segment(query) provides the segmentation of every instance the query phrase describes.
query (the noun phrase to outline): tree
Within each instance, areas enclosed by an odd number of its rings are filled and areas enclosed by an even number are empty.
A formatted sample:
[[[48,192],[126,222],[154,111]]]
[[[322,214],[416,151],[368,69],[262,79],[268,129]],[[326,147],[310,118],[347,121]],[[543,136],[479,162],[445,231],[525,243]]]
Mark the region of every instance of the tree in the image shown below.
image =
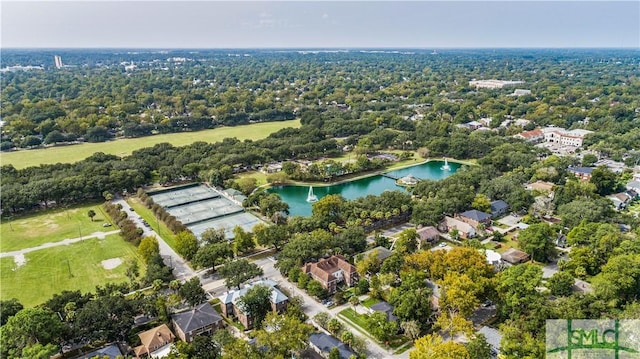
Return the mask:
[[[180,231],[176,236],[176,240],[175,249],[181,256],[190,261],[194,258],[197,252],[199,247],[197,239],[195,235],[189,231]]]
[[[266,315],[271,309],[271,294],[272,288],[264,285],[255,285],[247,290],[245,294],[238,299],[238,305],[242,312],[253,319],[254,327],[257,328],[261,328],[264,319]]]
[[[301,321],[299,318],[286,315],[279,315],[271,311],[266,317],[263,322],[262,329],[257,331],[256,335],[257,343],[260,347],[266,348],[267,353],[266,357],[277,358],[287,358],[292,356],[292,353],[300,351],[308,346],[308,339],[314,327]]]
[[[215,266],[221,264],[224,260],[233,256],[233,252],[227,243],[215,243],[213,244],[208,244],[204,246],[199,248],[194,258],[193,262],[197,265],[204,268],[210,268],[215,272]]]
[[[178,292],[183,299],[192,307],[197,305],[206,301],[206,294],[202,288],[199,278],[196,276],[185,282],[180,288]]]
[[[604,166],[599,166],[592,171],[591,176],[589,182],[595,185],[597,193],[603,196],[613,193],[617,189],[616,174]]]
[[[537,308],[543,300],[542,294],[536,289],[541,285],[542,277],[542,271],[540,267],[530,264],[520,264],[522,265],[512,266],[501,272],[498,278],[497,292],[503,304],[501,308],[504,313],[513,318],[520,318],[531,310]]]
[[[402,231],[397,239],[395,244],[395,248],[398,253],[406,254],[415,252],[417,250],[418,244],[417,240],[418,236],[417,232],[415,228],[411,228]]]
[[[421,331],[420,326],[418,322],[414,320],[409,320],[411,321],[405,321],[401,322],[400,326],[404,332],[405,335],[411,339],[414,340],[418,339]]]
[[[397,322],[393,321],[388,321],[386,313],[379,312],[375,312],[368,316],[365,320],[366,329],[380,342],[385,342],[389,340],[393,335],[397,333]]]
[[[339,320],[335,318],[331,318],[327,323],[327,330],[333,334],[335,335],[339,334],[342,329],[343,329],[342,325]]]
[[[550,226],[546,223],[531,224],[528,228],[521,231],[518,236],[518,240],[520,248],[531,256],[534,260],[545,263],[555,258],[556,254],[555,245],[553,241],[554,237],[554,232]]]
[[[598,297],[616,304],[616,306],[622,306],[637,301],[640,297],[640,252],[633,254],[624,254],[611,257],[603,267],[601,273],[594,277],[593,284],[595,292]]]
[[[237,226],[233,229],[234,235],[234,248],[237,255],[246,253],[253,250],[256,245],[254,241],[253,235],[249,232],[244,231],[243,227]]]
[[[226,237],[224,229],[207,228],[201,235],[201,240],[205,243],[207,244],[226,243]]]
[[[40,343],[36,343],[36,344],[25,347],[22,351],[22,358],[39,359],[48,359],[58,354],[59,350],[58,346],[50,343],[45,345]]]
[[[314,321],[321,327],[326,329],[328,321],[329,321],[329,314],[326,312],[318,312],[313,318]]]
[[[481,333],[477,333],[474,337],[466,346],[467,350],[470,355],[470,359],[492,359],[492,350],[491,346],[487,341],[485,336]]]
[[[585,154],[584,153],[582,160],[582,166],[586,167],[590,167],[594,165],[598,160],[598,158],[596,155],[589,153]]]
[[[547,286],[553,296],[569,296],[572,292],[572,288],[574,284],[575,280],[573,276],[569,272],[561,271],[553,274],[547,281]]]
[[[333,347],[330,351],[329,355],[329,359],[341,359],[341,357],[339,349],[337,347]]]
[[[93,219],[96,215],[96,212],[92,209],[88,211],[88,216],[91,220],[93,223]]]
[[[474,199],[471,205],[473,209],[487,213],[491,213],[491,202],[489,198],[483,194],[477,194]]]
[[[316,280],[310,280],[308,284],[306,286],[307,292],[312,296],[321,299],[325,298],[327,295],[327,290],[323,287],[321,283]]]
[[[143,238],[140,243],[138,247],[138,251],[141,256],[145,262],[145,263],[149,263],[151,259],[158,255],[159,255],[159,245],[158,240],[154,237],[149,236]]]
[[[0,300],[0,326],[1,326],[7,323],[8,319],[16,314],[25,307],[15,298],[7,300]]]
[[[226,263],[220,271],[220,275],[225,279],[225,285],[229,288],[235,287],[239,290],[241,284],[252,278],[263,275],[263,270],[255,264],[245,259],[238,260]]]
[[[236,185],[238,186],[240,191],[247,195],[251,194],[253,191],[257,186],[257,179],[252,177],[243,177],[245,178],[240,178],[236,180],[235,181]]]
[[[445,342],[441,336],[437,334],[428,334],[416,340],[414,344],[415,349],[409,353],[409,359],[469,359],[470,357],[469,353],[464,345],[451,341]]]
[[[289,235],[288,231],[287,226],[280,225],[272,226],[268,226],[262,223],[260,223],[252,228],[255,237],[258,244],[262,246],[266,246],[273,245],[276,251],[279,251],[283,244],[287,242]]]
[[[373,251],[363,258],[357,261],[356,266],[358,273],[362,278],[368,275],[374,275],[378,273],[382,262],[379,258],[379,252],[376,248]]]
[[[342,220],[340,214],[344,205],[346,201],[342,196],[338,195],[327,195],[312,205],[312,217],[316,219],[325,226],[328,226],[330,223],[341,224]]]
[[[131,329],[134,322],[134,318],[137,313],[132,302],[126,299],[123,294],[113,290],[113,292],[105,292],[88,303],[78,310],[75,317],[74,326],[79,332],[79,336],[91,340],[96,340],[115,341],[127,337]]]
[[[1,335],[3,344],[1,349],[2,353],[10,353],[12,357],[20,357],[24,348],[37,344],[46,345],[54,342],[63,334],[64,327],[62,323],[53,311],[47,308],[26,308],[21,310],[7,320],[6,324],[1,329]]]

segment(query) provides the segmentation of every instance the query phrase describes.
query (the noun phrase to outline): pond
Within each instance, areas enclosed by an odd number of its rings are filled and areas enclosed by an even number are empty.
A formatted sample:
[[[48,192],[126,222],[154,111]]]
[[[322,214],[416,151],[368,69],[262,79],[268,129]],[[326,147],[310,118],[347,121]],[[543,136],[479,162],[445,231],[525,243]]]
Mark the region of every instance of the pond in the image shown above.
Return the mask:
[[[387,190],[400,190],[404,191],[406,187],[398,186],[393,178],[389,177],[400,178],[409,175],[422,179],[439,180],[448,177],[457,171],[462,165],[458,163],[448,163],[450,170],[443,169],[445,162],[441,161],[430,161],[428,162],[397,170],[386,172],[385,174],[377,175],[333,185],[323,186],[313,186],[313,194],[319,199],[330,194],[339,194],[348,199],[353,199],[369,195],[378,195]],[[289,204],[290,215],[295,216],[311,216],[312,203],[306,201],[309,195],[309,186],[279,186],[269,189],[268,192],[277,193],[281,196],[282,200]]]

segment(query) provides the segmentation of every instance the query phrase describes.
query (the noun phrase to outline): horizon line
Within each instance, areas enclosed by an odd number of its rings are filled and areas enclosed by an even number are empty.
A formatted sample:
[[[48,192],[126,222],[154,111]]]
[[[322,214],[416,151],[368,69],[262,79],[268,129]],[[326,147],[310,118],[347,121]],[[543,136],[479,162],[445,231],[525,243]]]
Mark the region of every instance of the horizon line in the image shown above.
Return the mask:
[[[384,46],[377,46],[367,47],[353,46],[319,47],[296,47],[298,46],[286,47],[277,46],[271,47],[182,47],[148,47],[142,46],[138,47],[128,46],[119,47],[115,46],[90,47],[78,46],[28,47],[15,46],[7,47],[0,46],[0,50],[94,50],[98,49],[133,50],[331,50],[335,51],[358,50],[445,50],[468,49],[485,49],[489,50],[496,49],[520,49],[524,50],[529,49],[619,49],[640,50],[640,46],[513,46],[432,46],[434,47],[422,46],[409,47],[403,46],[398,47]]]

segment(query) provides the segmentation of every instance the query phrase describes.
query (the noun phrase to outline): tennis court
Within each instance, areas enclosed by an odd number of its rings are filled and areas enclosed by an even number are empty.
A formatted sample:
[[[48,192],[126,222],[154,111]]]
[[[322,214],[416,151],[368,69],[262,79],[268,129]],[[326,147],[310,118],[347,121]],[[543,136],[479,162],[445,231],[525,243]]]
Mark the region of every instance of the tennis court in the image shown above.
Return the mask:
[[[173,216],[189,228],[198,238],[207,228],[225,229],[226,236],[230,239],[234,237],[233,230],[236,226],[240,226],[246,231],[251,231],[254,225],[263,221],[249,213],[245,212],[243,207],[215,189],[202,185],[195,185],[163,190],[156,193],[149,193],[154,202],[162,206]]]
[[[205,222],[202,222],[192,225],[187,226],[198,238],[207,228],[224,229],[226,237],[230,239],[234,238],[234,234],[233,231],[236,226],[240,226],[246,231],[251,231],[255,225],[262,222],[260,219],[246,212],[209,220]]]

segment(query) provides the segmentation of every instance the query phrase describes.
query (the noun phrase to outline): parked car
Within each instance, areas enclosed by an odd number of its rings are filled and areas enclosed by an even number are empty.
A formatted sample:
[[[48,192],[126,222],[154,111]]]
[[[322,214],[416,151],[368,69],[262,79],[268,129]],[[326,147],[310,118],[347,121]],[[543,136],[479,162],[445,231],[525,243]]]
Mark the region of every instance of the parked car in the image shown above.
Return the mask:
[[[112,225],[113,224],[106,222],[108,223],[103,223],[103,225],[101,226],[106,227],[111,227]]]

